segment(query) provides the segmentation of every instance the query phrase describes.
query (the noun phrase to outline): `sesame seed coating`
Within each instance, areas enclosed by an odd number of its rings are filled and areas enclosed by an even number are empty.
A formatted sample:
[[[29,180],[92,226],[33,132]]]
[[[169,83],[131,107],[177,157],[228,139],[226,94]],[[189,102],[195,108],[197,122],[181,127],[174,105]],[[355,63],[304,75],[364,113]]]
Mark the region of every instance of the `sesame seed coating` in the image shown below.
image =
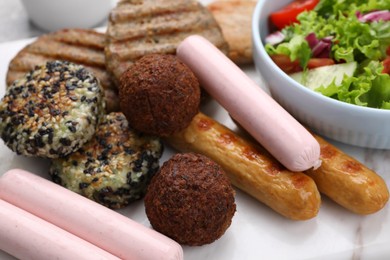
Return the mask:
[[[142,198],[152,177],[159,168],[159,160],[163,151],[163,147],[159,138],[145,135],[137,133],[128,127],[128,123],[124,115],[120,111],[106,115],[98,126],[96,133],[92,139],[80,149],[76,152],[66,157],[53,160],[50,169],[50,174],[53,181],[73,191],[83,195],[107,207],[116,209],[124,207],[133,201]]]
[[[22,78],[16,81],[8,88],[0,103],[0,134],[5,143],[10,149],[18,154],[48,158],[56,158],[65,156],[77,150],[93,136],[99,118],[104,112],[105,105],[103,99],[103,92],[98,80],[89,72],[83,66],[64,61],[53,61],[37,67]]]

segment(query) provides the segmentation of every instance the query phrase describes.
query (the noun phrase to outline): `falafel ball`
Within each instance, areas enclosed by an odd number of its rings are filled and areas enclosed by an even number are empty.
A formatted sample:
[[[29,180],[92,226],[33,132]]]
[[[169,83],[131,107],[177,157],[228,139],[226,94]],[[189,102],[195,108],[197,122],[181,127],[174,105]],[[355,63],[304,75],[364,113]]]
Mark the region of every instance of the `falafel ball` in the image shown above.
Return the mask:
[[[71,154],[64,158],[60,158],[52,160],[49,172],[53,181],[69,189],[101,204],[107,207],[115,209],[122,208],[126,206],[133,201],[140,199],[144,196],[148,184],[153,176],[159,168],[159,160],[163,151],[163,145],[159,138],[138,133],[128,127],[128,123],[124,115],[119,112],[113,112],[104,116],[98,126],[95,134],[92,139],[76,152]]]
[[[132,127],[138,131],[154,135],[163,136],[168,136],[185,128],[197,113],[199,109],[200,97],[200,88],[198,80],[190,69],[174,55],[162,54],[149,54],[136,61],[121,77],[120,81],[119,92],[120,107]]]
[[[147,216],[153,228],[158,231],[170,237],[181,244],[194,246],[198,246],[210,243],[220,238],[231,224],[232,218],[236,210],[235,198],[234,197],[235,193],[228,178],[225,173],[219,165],[207,157],[199,154],[191,153],[180,153],[173,156],[170,160],[166,161],[154,177],[148,187],[145,197],[145,208]]]

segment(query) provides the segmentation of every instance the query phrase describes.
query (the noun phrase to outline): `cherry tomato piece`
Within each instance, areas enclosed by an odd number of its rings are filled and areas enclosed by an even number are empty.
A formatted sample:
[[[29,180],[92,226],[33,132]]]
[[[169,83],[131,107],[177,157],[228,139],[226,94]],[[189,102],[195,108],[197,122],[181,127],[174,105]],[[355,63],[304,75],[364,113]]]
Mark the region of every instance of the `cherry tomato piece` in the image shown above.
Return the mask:
[[[271,58],[275,63],[278,67],[288,74],[301,71],[303,70],[301,66],[300,65],[298,60],[292,61],[290,59],[287,55],[280,54],[270,55]],[[335,64],[334,60],[333,60],[329,58],[310,58],[308,62],[307,67],[308,69],[312,69],[324,66],[333,65]]]
[[[288,74],[300,71],[302,71],[302,69],[300,65],[298,60],[292,61],[290,59],[287,55],[280,54],[270,55],[271,58],[275,63],[278,67]]]
[[[312,58],[308,61],[307,68],[309,69],[313,69],[315,68],[324,66],[333,65],[335,64],[334,60],[333,60],[329,58]]]
[[[390,56],[389,56],[383,60],[382,63],[384,67],[382,71],[382,73],[385,73],[390,74]]]
[[[309,11],[313,9],[318,4],[319,0],[296,0],[291,3],[287,5],[280,10],[272,13],[270,15],[270,19],[273,24],[279,29],[282,29],[287,26],[293,24],[291,23],[297,22],[297,16],[304,11]]]

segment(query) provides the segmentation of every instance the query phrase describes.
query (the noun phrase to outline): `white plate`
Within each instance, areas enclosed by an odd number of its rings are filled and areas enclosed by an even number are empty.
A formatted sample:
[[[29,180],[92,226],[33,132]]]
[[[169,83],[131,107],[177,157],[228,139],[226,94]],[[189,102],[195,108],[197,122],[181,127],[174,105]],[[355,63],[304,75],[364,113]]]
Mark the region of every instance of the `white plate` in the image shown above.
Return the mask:
[[[199,247],[184,247],[184,255],[186,260],[197,260],[201,259],[220,260],[236,259],[240,260],[275,259],[279,260],[290,259],[390,259],[390,214],[389,205],[379,212],[368,216],[359,216],[349,212],[324,197],[322,206],[318,216],[311,220],[299,222],[288,220],[249,196],[237,190],[236,200],[237,208],[232,224],[225,234],[218,240],[211,244]],[[376,171],[390,184],[390,151],[364,149],[335,143],[338,147]],[[21,168],[48,178],[48,161],[18,156],[12,152],[0,140],[0,175],[13,168]],[[12,57],[31,40],[24,40],[0,44],[0,97],[4,96],[5,86],[5,80],[8,64]],[[146,226],[151,227],[144,211],[143,201],[139,201],[119,212]],[[235,127],[225,110],[221,108],[214,102],[202,108],[202,111],[233,129]],[[248,75],[261,85],[261,80],[252,67],[243,68]],[[166,147],[161,163],[168,159],[175,152]],[[4,252],[0,252],[0,259],[14,259]]]

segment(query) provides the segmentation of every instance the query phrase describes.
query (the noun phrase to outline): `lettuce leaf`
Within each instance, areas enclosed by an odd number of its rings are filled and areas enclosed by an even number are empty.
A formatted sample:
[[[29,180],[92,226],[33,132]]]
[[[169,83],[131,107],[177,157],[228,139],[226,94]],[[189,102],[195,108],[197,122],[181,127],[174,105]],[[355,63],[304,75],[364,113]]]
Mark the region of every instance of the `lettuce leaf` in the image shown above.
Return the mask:
[[[374,10],[390,10],[390,0],[321,0],[313,11],[303,12],[297,16],[299,22],[287,27],[281,30],[285,37],[284,41],[276,46],[266,46],[266,50],[271,54],[288,54],[291,60],[298,59],[303,69],[307,69],[306,66],[312,55],[308,45],[304,41],[305,37],[311,33],[315,34],[318,39],[332,37],[332,44],[330,57],[337,62],[355,62],[359,64],[358,72],[352,77],[345,77],[340,87],[333,84],[326,87],[320,87],[315,90],[325,95],[352,104],[386,109],[390,109],[390,75],[381,73],[383,69],[381,62],[386,56],[386,50],[390,45],[390,22],[381,20],[369,22],[358,21],[357,13],[364,14]]]
[[[364,72],[352,77],[345,76],[340,86],[337,86],[333,83],[326,87],[322,86],[314,90],[326,96],[345,102],[361,106],[385,109],[390,109],[390,75],[381,73],[383,66],[379,61],[372,61],[366,66],[359,68]]]
[[[355,14],[357,10],[363,13],[368,12],[374,10],[390,10],[390,2],[387,0],[357,0],[359,1],[353,0],[321,0],[317,6],[316,5],[315,11],[321,16],[325,17],[329,17],[338,12],[349,13]]]
[[[390,22],[386,21],[370,22],[360,22],[355,12],[363,13],[372,10],[390,9],[390,1],[388,0],[327,0],[321,0],[314,11],[304,12],[298,15],[298,19],[299,23],[294,24],[283,29],[282,32],[285,37],[284,42],[277,46],[266,45],[266,49],[269,54],[284,54],[289,55],[291,60],[300,59],[301,64],[305,65],[312,54],[308,52],[309,50],[303,41],[305,37],[311,33],[314,33],[318,39],[331,36],[333,40],[331,55],[337,62],[349,62],[356,61],[360,63],[367,59],[372,60],[383,59],[386,55],[386,49],[390,44]]]
[[[291,61],[299,60],[300,62],[300,67],[305,68],[311,56],[311,50],[308,43],[303,36],[299,35],[295,35],[295,36],[291,38],[288,42],[284,42],[280,44],[275,47],[272,45],[268,44],[265,46],[266,50],[269,55],[276,54],[283,54],[289,56]]]
[[[372,107],[386,109],[390,109],[389,105],[390,103],[390,76],[387,74],[382,74],[375,77],[376,78],[372,81],[372,85],[370,90],[367,94],[367,102],[369,107]]]

